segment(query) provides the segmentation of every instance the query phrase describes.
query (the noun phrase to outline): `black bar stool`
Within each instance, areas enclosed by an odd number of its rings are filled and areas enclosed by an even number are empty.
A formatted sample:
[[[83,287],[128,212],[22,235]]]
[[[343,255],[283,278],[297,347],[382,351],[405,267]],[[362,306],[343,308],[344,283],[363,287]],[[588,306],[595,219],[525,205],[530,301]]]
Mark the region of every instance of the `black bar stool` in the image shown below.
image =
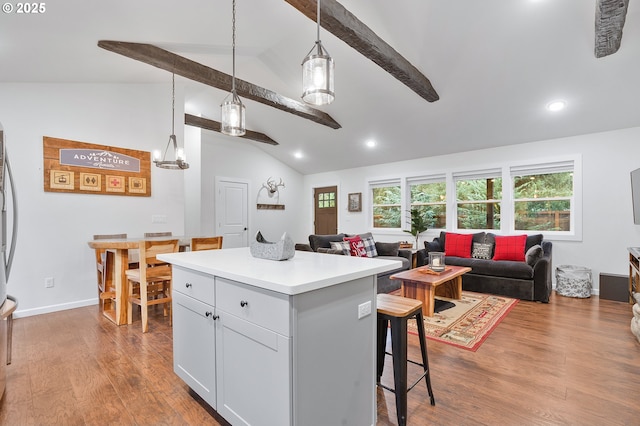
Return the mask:
[[[436,405],[431,385],[422,310],[422,302],[418,300],[386,294],[377,294],[377,381],[379,386],[395,393],[397,418],[400,426],[406,425],[407,411],[407,392],[425,377],[431,405]],[[416,318],[422,357],[422,363],[415,362],[407,359],[407,319]],[[393,356],[394,382],[395,390],[383,385],[379,382],[383,372],[385,353]],[[424,372],[420,378],[409,387],[407,381],[407,362],[423,367]],[[392,353],[386,352],[385,348],[386,344],[387,330],[390,321],[391,327]]]

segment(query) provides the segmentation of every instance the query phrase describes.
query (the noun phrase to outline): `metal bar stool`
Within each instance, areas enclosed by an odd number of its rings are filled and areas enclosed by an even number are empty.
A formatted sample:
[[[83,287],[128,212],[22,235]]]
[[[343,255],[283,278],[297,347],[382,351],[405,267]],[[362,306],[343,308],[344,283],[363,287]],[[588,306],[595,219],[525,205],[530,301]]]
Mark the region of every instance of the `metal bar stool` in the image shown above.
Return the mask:
[[[407,393],[418,383],[425,378],[431,405],[436,405],[431,385],[422,310],[422,302],[418,300],[386,294],[377,294],[377,381],[379,386],[395,393],[397,418],[400,426],[406,425],[407,411]],[[407,359],[407,321],[412,318],[416,318],[422,357],[422,363],[415,362]],[[394,382],[395,390],[383,385],[379,382],[383,372],[385,353],[393,356]],[[424,372],[412,385],[408,387],[407,376],[407,362],[423,367]],[[386,352],[387,327],[390,321],[391,327],[392,353]]]

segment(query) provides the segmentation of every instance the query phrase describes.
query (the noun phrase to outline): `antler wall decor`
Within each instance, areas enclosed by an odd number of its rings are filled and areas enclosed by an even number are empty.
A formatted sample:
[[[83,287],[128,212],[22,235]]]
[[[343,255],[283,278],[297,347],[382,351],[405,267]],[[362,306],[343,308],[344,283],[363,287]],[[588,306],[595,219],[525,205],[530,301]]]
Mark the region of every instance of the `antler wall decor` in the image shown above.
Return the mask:
[[[265,183],[263,183],[258,193],[258,200],[260,197],[260,192],[265,189],[269,198],[276,196],[275,203],[263,204],[265,203],[257,203],[257,209],[277,209],[282,210],[284,209],[284,205],[279,204],[279,187],[286,187],[281,177],[277,184],[274,178],[273,180],[270,176]]]

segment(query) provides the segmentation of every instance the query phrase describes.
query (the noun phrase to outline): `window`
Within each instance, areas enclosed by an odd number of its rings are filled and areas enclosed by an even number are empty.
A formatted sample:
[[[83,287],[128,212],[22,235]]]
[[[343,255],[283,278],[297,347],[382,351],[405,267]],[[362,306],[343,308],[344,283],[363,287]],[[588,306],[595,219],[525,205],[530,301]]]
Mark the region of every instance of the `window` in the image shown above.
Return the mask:
[[[454,174],[454,178],[456,190],[457,222],[457,229],[486,229],[499,230],[501,226],[501,214],[502,186],[501,169],[478,172]]]
[[[511,171],[513,186],[514,212],[514,229],[525,231],[550,231],[567,232],[572,231],[574,184],[573,161],[542,165],[538,167],[512,167]]]
[[[323,208],[332,208],[336,206],[335,199],[336,195],[335,192],[324,192],[318,194],[318,208],[322,209]]]
[[[409,181],[409,190],[410,210],[417,209],[424,217],[430,228],[446,229],[446,186],[445,175],[426,179],[413,179]]]
[[[401,185],[399,181],[388,182],[375,184],[371,185],[372,195],[372,217],[373,228],[401,228],[401,214],[402,210]]]
[[[378,231],[388,230],[387,234],[402,235],[402,230],[411,230],[412,222],[411,212],[418,209],[430,229],[469,232],[484,230],[501,234],[517,233],[524,234],[544,233],[545,237],[557,240],[578,241],[582,239],[582,161],[580,155],[568,155],[547,160],[526,160],[516,163],[491,165],[477,170],[435,171],[428,175],[400,176],[369,180],[369,204],[372,228]]]

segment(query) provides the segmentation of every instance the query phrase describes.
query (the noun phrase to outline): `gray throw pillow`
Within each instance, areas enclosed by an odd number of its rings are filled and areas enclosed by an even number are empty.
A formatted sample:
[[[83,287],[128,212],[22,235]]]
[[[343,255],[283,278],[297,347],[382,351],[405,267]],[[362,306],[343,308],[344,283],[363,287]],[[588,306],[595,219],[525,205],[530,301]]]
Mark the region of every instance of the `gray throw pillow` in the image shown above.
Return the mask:
[[[378,256],[398,256],[399,246],[399,242],[376,242],[375,244],[376,246]]]
[[[541,245],[535,245],[528,249],[525,255],[525,259],[528,265],[532,267],[543,257],[544,253],[544,252]]]
[[[474,242],[472,248],[472,257],[479,259],[492,259],[492,253],[493,245],[491,244]]]

